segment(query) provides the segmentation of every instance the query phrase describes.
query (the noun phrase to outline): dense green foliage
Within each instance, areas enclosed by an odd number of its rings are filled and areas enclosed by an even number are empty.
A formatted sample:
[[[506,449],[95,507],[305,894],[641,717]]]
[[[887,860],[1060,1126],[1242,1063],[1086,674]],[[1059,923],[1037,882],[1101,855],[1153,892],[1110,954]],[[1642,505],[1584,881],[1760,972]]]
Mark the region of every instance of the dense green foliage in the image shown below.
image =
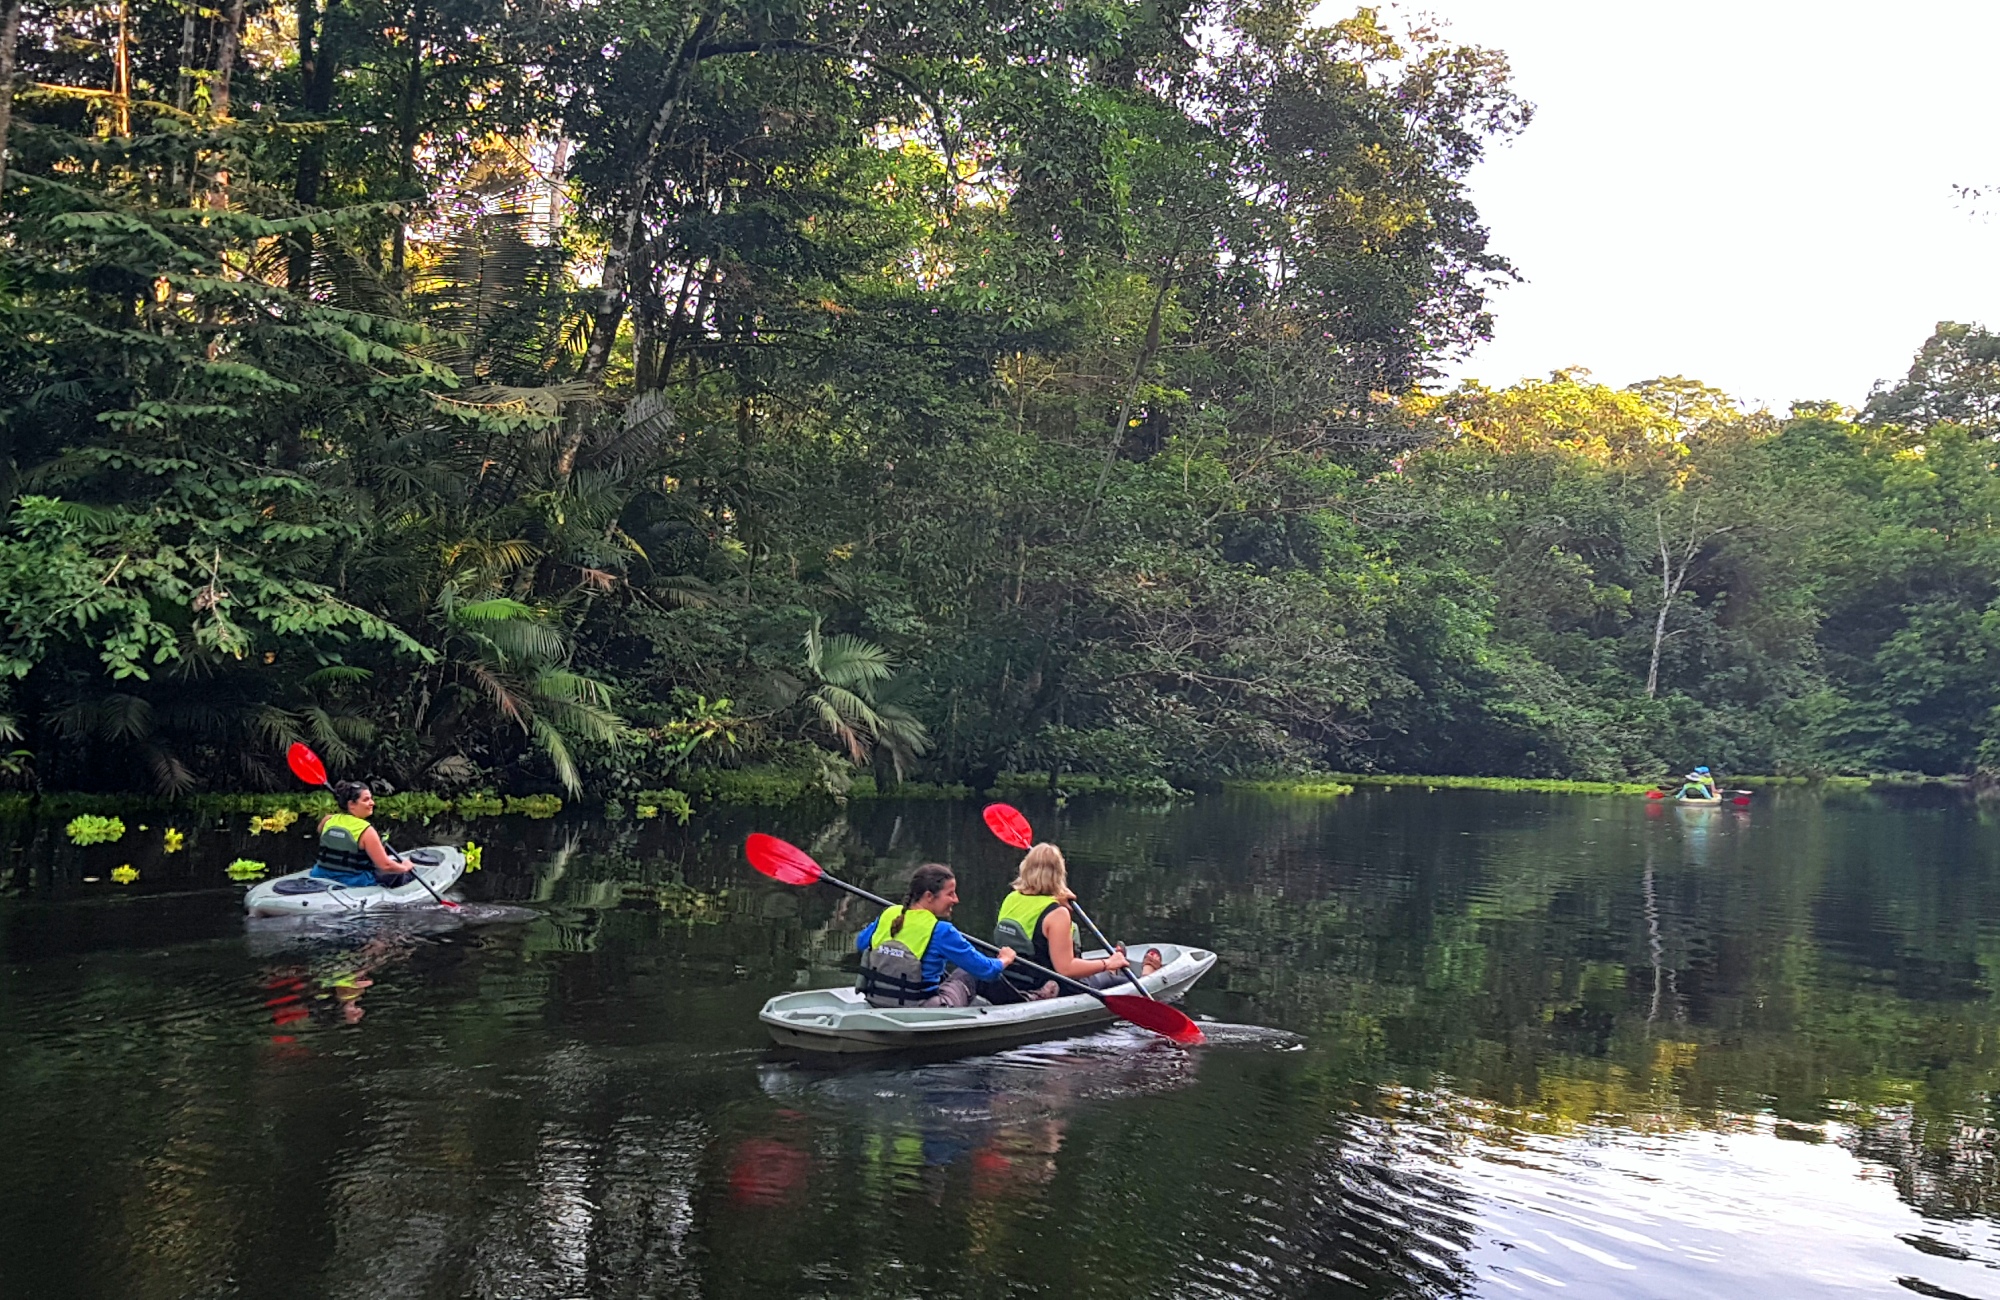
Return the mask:
[[[1488,143],[1527,124],[1499,54],[1382,28],[1372,12],[1316,28],[1285,7],[985,4],[955,9],[615,0],[543,14],[466,0],[225,6],[125,0],[115,10],[23,5],[0,213],[0,719],[16,784],[170,790],[283,785],[282,745],[305,737],[335,766],[429,789],[660,790],[690,761],[873,769],[983,787],[1009,769],[1149,782],[1333,767],[1612,777],[1700,757],[1741,768],[1965,770],[2000,757],[1984,657],[2000,630],[1988,537],[1987,336],[1952,326],[1859,422],[1816,410],[1779,424],[1680,380],[1613,394],[1568,375],[1510,392],[1421,396],[1438,365],[1486,335],[1485,291],[1512,271],[1489,249],[1463,180]]]

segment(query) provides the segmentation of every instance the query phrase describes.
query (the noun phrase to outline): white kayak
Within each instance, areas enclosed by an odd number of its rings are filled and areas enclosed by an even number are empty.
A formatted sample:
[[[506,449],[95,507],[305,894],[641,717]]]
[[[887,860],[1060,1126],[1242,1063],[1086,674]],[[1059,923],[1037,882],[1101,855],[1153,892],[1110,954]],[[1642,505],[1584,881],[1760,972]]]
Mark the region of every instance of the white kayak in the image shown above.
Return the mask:
[[[245,897],[246,910],[253,916],[329,915],[425,905],[436,907],[436,898],[415,880],[393,888],[379,885],[351,886],[311,875],[309,869],[254,884]],[[400,854],[438,895],[443,895],[464,873],[464,856],[459,848],[441,845],[406,851]]]
[[[779,1046],[813,1052],[849,1054],[912,1050],[956,1050],[1056,1036],[1094,1027],[1117,1018],[1098,999],[1082,994],[1001,1006],[988,1005],[983,999],[963,1008],[876,1008],[850,986],[777,995],[766,1002],[758,1017]],[[1177,1000],[1217,961],[1214,952],[1164,943],[1129,943],[1126,950],[1136,961],[1150,948],[1160,949],[1163,967],[1141,980],[1149,993],[1163,1001]],[[1128,983],[1104,991],[1107,997],[1139,996]]]

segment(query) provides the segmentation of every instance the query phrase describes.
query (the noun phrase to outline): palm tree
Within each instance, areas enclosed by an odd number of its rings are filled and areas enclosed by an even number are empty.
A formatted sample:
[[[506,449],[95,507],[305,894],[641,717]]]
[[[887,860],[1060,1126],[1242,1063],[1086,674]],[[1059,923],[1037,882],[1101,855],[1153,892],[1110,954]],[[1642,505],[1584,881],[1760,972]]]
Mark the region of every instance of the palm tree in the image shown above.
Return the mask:
[[[574,796],[583,789],[573,747],[579,742],[613,743],[626,733],[625,722],[611,707],[606,685],[571,668],[572,646],[548,612],[504,596],[463,602],[454,587],[447,586],[438,607],[450,639],[449,667],[459,690],[484,700],[502,719],[519,726],[548,758],[565,788]]]
[[[888,752],[900,777],[907,764],[929,748],[928,730],[909,708],[892,698],[885,699],[894,670],[893,658],[882,647],[852,634],[823,634],[822,619],[816,617],[803,638],[804,658],[802,674],[781,670],[771,674],[766,687],[778,711],[802,710],[815,725],[836,740],[856,765],[866,763],[877,745]]]

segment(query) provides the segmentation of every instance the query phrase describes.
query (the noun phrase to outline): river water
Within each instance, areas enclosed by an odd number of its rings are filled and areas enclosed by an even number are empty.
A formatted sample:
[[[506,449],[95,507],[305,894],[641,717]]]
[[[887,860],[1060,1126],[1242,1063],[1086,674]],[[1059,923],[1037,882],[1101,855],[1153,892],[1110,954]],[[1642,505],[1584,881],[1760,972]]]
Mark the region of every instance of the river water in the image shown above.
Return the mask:
[[[1127,1027],[955,1062],[814,1069],[772,1054],[754,1016],[773,993],[836,982],[863,912],[828,888],[786,889],[741,864],[742,834],[764,828],[801,842],[834,872],[892,894],[915,863],[938,857],[959,867],[962,923],[987,928],[1014,861],[966,804],[883,801],[831,813],[710,814],[689,825],[505,818],[474,824],[486,867],[465,881],[471,917],[421,915],[324,933],[248,930],[224,866],[243,855],[289,870],[311,858],[306,826],[254,838],[233,819],[130,816],[121,842],[78,849],[46,822],[0,826],[0,1297],[152,1297],[1203,1296],[2000,1296],[2000,1014],[2000,821],[1971,803],[1777,792],[1746,810],[1667,810],[1630,798],[1367,789],[1340,801],[1219,796],[1161,806],[1023,803],[1040,832],[1066,845],[1074,884],[1109,932],[1211,947],[1221,959],[1188,1000],[1211,1044],[1185,1052]],[[463,838],[465,825],[396,828],[400,843]]]

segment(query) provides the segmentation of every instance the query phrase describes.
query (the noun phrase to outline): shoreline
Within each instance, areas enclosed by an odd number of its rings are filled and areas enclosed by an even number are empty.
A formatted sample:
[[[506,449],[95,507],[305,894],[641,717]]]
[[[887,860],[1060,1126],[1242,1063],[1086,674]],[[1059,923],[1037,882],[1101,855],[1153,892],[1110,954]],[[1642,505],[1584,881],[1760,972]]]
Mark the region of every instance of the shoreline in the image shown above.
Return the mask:
[[[830,789],[823,773],[794,769],[747,768],[701,770],[683,775],[681,786],[598,800],[566,801],[554,795],[439,794],[421,791],[401,791],[378,800],[379,815],[394,820],[417,820],[451,814],[470,819],[502,815],[550,818],[566,810],[593,809],[613,819],[688,821],[696,812],[709,807],[781,807],[813,799],[839,804],[851,800],[899,799],[952,801],[1040,796],[1051,791],[1047,773],[1006,773],[982,794],[965,785],[907,781],[888,789],[879,788],[871,774],[857,775],[843,790]],[[1363,788],[1449,790],[1635,796],[1663,786],[1650,782],[1387,773],[1326,772],[1265,779],[1229,778],[1197,782],[1193,790],[1176,787],[1159,778],[1119,779],[1080,774],[1058,778],[1056,798],[1187,799],[1204,792],[1322,799],[1343,797]],[[322,790],[303,790],[293,793],[214,792],[176,798],[142,793],[0,793],[0,821],[85,813],[137,812],[268,815],[284,808],[306,813],[332,812],[332,799]],[[1789,787],[1852,791],[1976,787],[1974,778],[1887,774],[1868,776],[1731,775],[1724,785],[1755,789]]]

